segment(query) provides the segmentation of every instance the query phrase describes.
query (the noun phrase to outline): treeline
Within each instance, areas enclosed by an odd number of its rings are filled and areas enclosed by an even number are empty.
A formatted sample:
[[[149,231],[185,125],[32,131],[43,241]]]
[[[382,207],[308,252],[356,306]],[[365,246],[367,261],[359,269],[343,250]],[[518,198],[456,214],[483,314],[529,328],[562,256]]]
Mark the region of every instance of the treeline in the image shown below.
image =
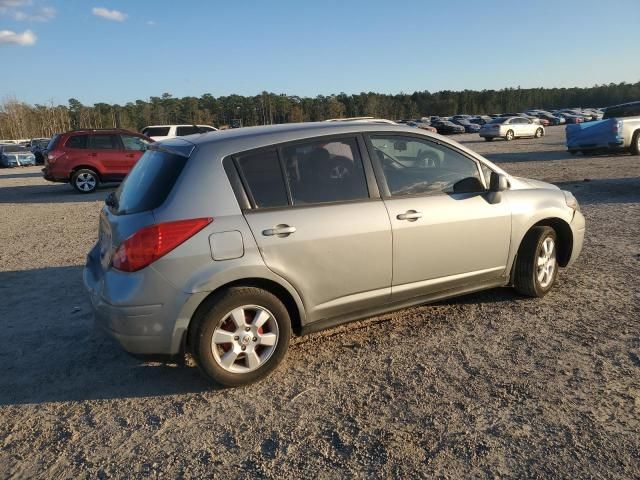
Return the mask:
[[[640,99],[640,82],[632,84],[624,83],[597,86],[585,88],[510,88],[501,90],[420,92],[391,95],[372,92],[348,95],[344,93],[312,98],[265,92],[251,97],[235,95],[216,97],[210,94],[194,97],[175,98],[168,93],[145,100],[137,100],[124,105],[101,103],[88,106],[73,98],[68,100],[68,105],[30,105],[15,99],[9,99],[0,104],[0,138],[6,139],[48,137],[55,133],[76,128],[126,128],[138,131],[146,125],[183,123],[221,126],[239,124],[244,126],[296,122],[319,121],[331,118],[366,116],[392,119],[411,118],[432,115],[452,115],[457,113],[484,114],[521,111],[532,108],[552,109],[566,107],[601,107]]]

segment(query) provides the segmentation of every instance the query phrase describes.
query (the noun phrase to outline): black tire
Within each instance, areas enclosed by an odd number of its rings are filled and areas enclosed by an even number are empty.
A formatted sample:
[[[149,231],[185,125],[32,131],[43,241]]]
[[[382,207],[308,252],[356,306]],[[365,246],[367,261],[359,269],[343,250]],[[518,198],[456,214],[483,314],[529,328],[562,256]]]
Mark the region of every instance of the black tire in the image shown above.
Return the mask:
[[[543,129],[541,128],[537,128],[535,134],[534,133],[534,138],[541,138],[543,135]]]
[[[265,290],[253,287],[233,287],[216,295],[200,308],[193,320],[194,324],[190,330],[190,344],[193,355],[200,369],[206,376],[220,385],[233,387],[245,385],[259,381],[269,375],[282,361],[286,355],[291,336],[291,324],[289,312],[283,303],[273,294]],[[245,372],[236,373],[226,370],[217,360],[212,347],[213,336],[215,332],[224,329],[224,323],[229,322],[231,317],[230,313],[238,307],[256,306],[269,312],[277,325],[276,342],[272,352],[257,369]],[[249,367],[247,353],[239,352],[238,356],[232,364],[232,368],[243,368],[238,362],[244,363],[244,369]],[[218,345],[220,359],[228,350],[224,350],[224,346]],[[234,337],[238,348],[242,345],[242,339]],[[226,344],[229,351],[235,348],[232,344]],[[260,348],[249,344],[249,348]],[[247,329],[252,324],[248,322]],[[257,334],[252,341],[256,341]],[[249,332],[247,336],[254,335]]]
[[[578,151],[576,150],[568,150],[568,152],[572,155],[576,155]]]
[[[87,194],[95,192],[99,185],[100,181],[98,174],[94,170],[82,168],[74,172],[71,178],[71,184],[76,191],[80,193]]]
[[[494,138],[492,137],[484,137],[485,141],[490,142],[494,140]]]
[[[557,256],[557,237],[554,229],[547,226],[538,226],[530,229],[524,237],[517,254],[513,282],[514,288],[521,294],[532,297],[544,297],[550,290],[556,281],[558,269]],[[538,278],[538,258],[542,253],[543,245],[548,237],[553,241],[555,250],[553,260],[553,271],[549,282],[543,285]]]
[[[509,130],[506,132],[505,139],[506,141],[510,141],[514,139],[515,138],[515,134],[514,134],[513,130]]]
[[[631,153],[634,155],[640,155],[640,131],[636,131],[633,136],[632,138],[631,147]]]

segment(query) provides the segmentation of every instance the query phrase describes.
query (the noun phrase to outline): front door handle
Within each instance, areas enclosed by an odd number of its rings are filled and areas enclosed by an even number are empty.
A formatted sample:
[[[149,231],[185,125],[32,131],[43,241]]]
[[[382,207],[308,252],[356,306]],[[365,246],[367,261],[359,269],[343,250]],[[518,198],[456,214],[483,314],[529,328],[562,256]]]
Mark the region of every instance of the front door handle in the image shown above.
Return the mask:
[[[403,220],[414,221],[422,217],[422,213],[418,211],[414,210],[408,210],[407,212],[400,214],[398,214],[396,218],[399,220]]]
[[[296,231],[295,227],[284,224],[279,224],[272,228],[261,231],[264,236],[277,236],[281,238],[288,236]]]

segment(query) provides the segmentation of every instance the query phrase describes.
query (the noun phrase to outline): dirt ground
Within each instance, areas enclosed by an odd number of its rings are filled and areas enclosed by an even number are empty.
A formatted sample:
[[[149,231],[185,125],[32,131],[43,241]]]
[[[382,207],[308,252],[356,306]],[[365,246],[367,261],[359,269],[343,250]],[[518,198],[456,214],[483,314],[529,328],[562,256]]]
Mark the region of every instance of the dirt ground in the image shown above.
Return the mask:
[[[99,208],[110,188],[89,196],[77,196],[68,186],[44,182],[37,167],[0,171],[0,478],[193,478],[207,476],[297,478],[446,477],[639,478],[640,472],[640,156],[570,156],[563,148],[564,128],[552,127],[543,139],[485,142],[473,134],[454,137],[514,174],[557,183],[577,196],[588,223],[584,253],[575,265],[561,272],[556,287],[543,299],[526,299],[505,288],[381,316],[296,340],[280,370],[259,384],[239,389],[217,389],[209,385],[194,367],[143,362],[130,357],[95,330],[81,276],[84,257],[96,238]]]

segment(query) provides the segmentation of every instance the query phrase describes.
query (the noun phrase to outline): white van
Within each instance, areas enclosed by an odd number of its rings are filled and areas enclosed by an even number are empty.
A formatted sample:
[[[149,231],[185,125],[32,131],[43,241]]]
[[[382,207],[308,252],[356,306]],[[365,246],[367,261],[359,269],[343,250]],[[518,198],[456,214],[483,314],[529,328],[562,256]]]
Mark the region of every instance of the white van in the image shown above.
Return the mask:
[[[154,140],[157,141],[169,138],[183,136],[200,133],[205,133],[218,130],[217,128],[207,125],[154,125],[143,128],[141,133]]]

